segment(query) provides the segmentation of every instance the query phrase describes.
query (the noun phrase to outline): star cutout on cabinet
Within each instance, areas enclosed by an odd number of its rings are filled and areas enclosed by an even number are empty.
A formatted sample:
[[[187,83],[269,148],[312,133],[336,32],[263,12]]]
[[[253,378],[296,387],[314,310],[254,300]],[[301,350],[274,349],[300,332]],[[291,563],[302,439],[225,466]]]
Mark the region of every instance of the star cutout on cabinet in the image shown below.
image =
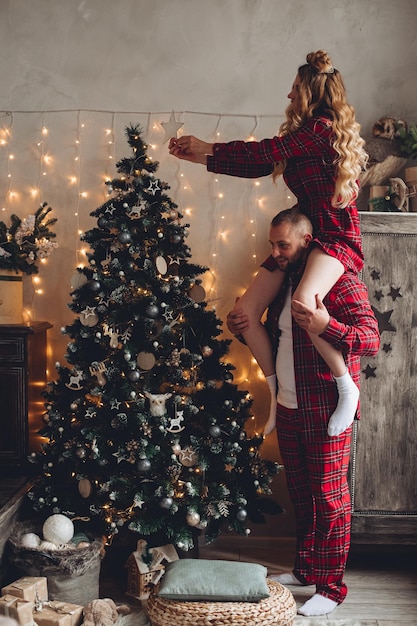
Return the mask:
[[[388,353],[392,351],[392,347],[391,344],[387,343],[384,343],[382,348],[385,353]]]
[[[375,299],[379,302],[384,296],[382,292],[382,290],[376,290],[374,294]]]
[[[376,376],[375,372],[377,368],[375,367],[373,367],[368,364],[364,370],[361,371],[365,374],[366,379],[371,378],[376,378]]]
[[[170,138],[175,137],[176,139],[178,130],[183,126],[183,123],[179,122],[175,119],[175,114],[173,110],[170,116],[169,122],[161,122],[165,132],[165,136],[163,142],[166,143]]]
[[[391,288],[388,294],[393,300],[394,302],[397,298],[401,298],[403,297],[401,293],[400,292],[400,288],[394,288],[392,285]]]
[[[373,280],[379,280],[380,278],[380,271],[373,269],[371,272],[371,276]]]

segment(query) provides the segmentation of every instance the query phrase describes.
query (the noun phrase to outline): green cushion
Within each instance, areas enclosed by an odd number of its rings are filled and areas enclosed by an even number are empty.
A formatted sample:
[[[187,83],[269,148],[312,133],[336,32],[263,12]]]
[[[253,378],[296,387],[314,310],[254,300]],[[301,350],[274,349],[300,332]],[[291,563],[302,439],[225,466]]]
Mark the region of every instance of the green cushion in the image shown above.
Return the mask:
[[[270,596],[266,580],[267,570],[264,566],[253,563],[218,560],[190,559],[181,559],[167,564],[165,573],[160,584],[158,595],[166,599],[193,601],[215,601],[256,602]]]

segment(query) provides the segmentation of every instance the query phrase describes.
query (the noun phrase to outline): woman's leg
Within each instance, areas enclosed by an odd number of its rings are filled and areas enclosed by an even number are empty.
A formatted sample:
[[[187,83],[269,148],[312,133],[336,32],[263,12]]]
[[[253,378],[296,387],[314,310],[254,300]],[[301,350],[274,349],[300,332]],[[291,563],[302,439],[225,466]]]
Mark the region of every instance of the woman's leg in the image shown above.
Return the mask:
[[[249,319],[249,327],[243,334],[245,341],[265,376],[271,395],[270,409],[268,419],[264,431],[266,435],[275,428],[276,416],[276,398],[277,394],[276,371],[272,347],[268,334],[261,321],[264,312],[276,297],[283,283],[285,274],[277,268],[274,272],[261,267],[251,284],[236,304],[235,308],[242,309]]]
[[[329,435],[336,436],[342,433],[352,423],[357,408],[359,396],[359,390],[351,378],[346,366],[342,353],[334,348],[331,344],[316,334],[308,333],[313,344],[332,372],[338,388],[339,400],[335,411],[330,418],[328,426]],[[292,299],[297,300],[312,308],[316,307],[315,295],[318,294],[321,300],[326,295],[344,273],[344,265],[337,259],[327,254],[318,248],[313,248],[309,255],[303,275]]]

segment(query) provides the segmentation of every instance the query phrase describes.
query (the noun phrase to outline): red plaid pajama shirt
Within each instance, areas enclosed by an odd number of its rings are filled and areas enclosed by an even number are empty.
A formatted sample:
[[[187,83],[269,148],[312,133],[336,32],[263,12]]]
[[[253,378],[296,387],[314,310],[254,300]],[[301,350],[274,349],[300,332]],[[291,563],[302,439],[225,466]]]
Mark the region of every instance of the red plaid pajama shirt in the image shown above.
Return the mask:
[[[335,382],[329,368],[315,349],[308,336],[293,320],[294,363],[298,409],[293,410],[277,405],[277,431],[281,455],[285,467],[288,487],[295,513],[297,545],[294,573],[301,582],[316,585],[316,591],[340,604],[348,591],[343,579],[350,542],[350,520],[351,514],[350,497],[347,480],[352,427],[336,438],[327,435],[327,423],[337,404],[338,396]],[[366,286],[354,273],[345,272],[323,301],[331,317],[327,330],[321,336],[343,353],[346,364],[355,383],[360,384],[360,356],[375,356],[379,348],[380,339],[377,321],[369,303]],[[279,340],[278,321],[286,291],[285,286],[276,301],[269,308],[267,322],[268,331],[275,348]],[[271,271],[276,267],[275,260],[271,257],[262,265]],[[293,290],[296,286],[297,280],[293,280]]]
[[[234,141],[227,143],[215,143],[213,149],[213,156],[207,156],[207,169],[212,172],[246,178],[255,178],[270,175],[274,168],[275,163],[286,160],[284,180],[296,197],[300,208],[310,219],[313,225],[315,244],[330,255],[338,258],[343,264],[346,270],[359,271],[363,268],[363,257],[359,218],[356,205],[353,201],[343,209],[331,207],[335,186],[337,153],[333,147],[335,138],[330,120],[324,117],[316,117],[307,120],[299,130],[287,135],[257,142]]]

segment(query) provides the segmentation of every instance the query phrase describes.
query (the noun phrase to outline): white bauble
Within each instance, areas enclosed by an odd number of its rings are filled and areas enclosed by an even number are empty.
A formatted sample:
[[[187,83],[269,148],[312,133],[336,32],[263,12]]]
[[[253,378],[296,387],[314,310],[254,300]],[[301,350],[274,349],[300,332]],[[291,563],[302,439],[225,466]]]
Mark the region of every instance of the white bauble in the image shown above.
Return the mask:
[[[72,521],[64,515],[60,514],[54,514],[45,521],[43,525],[43,534],[44,540],[54,543],[55,545],[68,543],[72,538],[74,534],[74,526]]]
[[[31,532],[24,534],[21,539],[21,546],[25,548],[31,549],[35,549],[39,547],[41,541],[40,537],[36,534]]]

